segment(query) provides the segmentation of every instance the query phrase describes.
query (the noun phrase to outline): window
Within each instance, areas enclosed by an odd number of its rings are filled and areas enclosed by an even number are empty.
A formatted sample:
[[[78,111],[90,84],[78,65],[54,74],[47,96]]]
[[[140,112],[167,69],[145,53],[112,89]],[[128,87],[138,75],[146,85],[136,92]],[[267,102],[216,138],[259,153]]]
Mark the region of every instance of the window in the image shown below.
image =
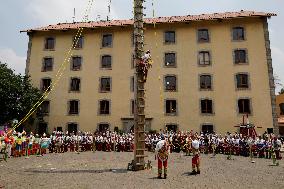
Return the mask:
[[[247,63],[247,55],[246,50],[235,50],[234,53],[234,60],[235,64]]]
[[[239,99],[238,101],[238,105],[239,113],[242,114],[249,114],[251,113],[250,104],[250,100],[248,99]]]
[[[111,47],[112,45],[112,34],[104,34],[102,38],[102,47]]]
[[[79,114],[79,101],[77,100],[73,100],[69,101],[69,114],[71,115],[75,115]]]
[[[45,49],[48,50],[53,50],[55,46],[55,39],[53,37],[49,37],[45,39]]]
[[[83,36],[77,37],[75,36],[73,39],[73,45],[74,49],[79,49],[83,48]]]
[[[213,113],[212,100],[206,99],[202,100],[201,101],[201,113],[204,114],[211,114]]]
[[[72,57],[72,61],[71,70],[76,71],[80,70],[81,69],[82,61],[82,57],[77,56],[73,56],[75,57]]]
[[[211,124],[203,124],[202,127],[202,133],[205,134],[212,134],[214,132],[213,127],[213,125]]]
[[[130,79],[130,91],[133,92],[134,92],[135,80],[134,82],[134,77],[133,75]]]
[[[248,74],[237,74],[236,76],[237,84],[237,88],[240,89],[245,89],[249,88],[248,79]]]
[[[44,135],[42,134],[47,133],[48,128],[48,124],[45,122],[39,122],[38,125],[38,134],[40,135]]]
[[[233,40],[244,40],[245,39],[244,32],[244,28],[242,27],[234,27],[233,30]]]
[[[166,128],[168,132],[169,131],[177,132],[178,127],[177,124],[166,124]]]
[[[76,134],[78,130],[78,124],[76,123],[68,123],[67,128],[68,126],[67,131],[68,129],[68,133],[74,133],[76,136]]]
[[[102,55],[101,63],[101,67],[104,68],[112,68],[112,59],[110,55],[104,55],[103,57]]]
[[[42,70],[44,72],[48,71],[52,71],[53,65],[53,58],[49,58],[49,56],[47,59],[47,57],[43,59],[43,63]]]
[[[211,59],[210,52],[208,51],[203,51],[199,52],[198,60],[198,64],[201,65],[210,65],[211,63]]]
[[[104,77],[106,78],[101,78],[100,81],[100,92],[110,92],[111,90],[111,78],[109,77]]]
[[[168,67],[175,67],[176,65],[176,54],[174,53],[165,53],[165,66]]]
[[[100,104],[99,108],[100,106],[99,113],[101,115],[106,115],[110,114],[110,101],[106,100],[102,100],[101,102],[100,100]]]
[[[279,105],[280,109],[280,115],[284,115],[284,103],[280,103]]]
[[[165,43],[175,43],[175,31],[166,31],[165,34]]]
[[[47,78],[46,79],[42,79],[42,91],[47,91],[45,90],[50,91],[51,86],[50,88],[51,84],[51,79]]]
[[[50,108],[50,102],[48,101],[43,101],[41,105],[41,113],[45,115],[49,114]]]
[[[212,84],[211,75],[201,75],[200,78],[200,89],[212,89]]]
[[[63,128],[61,127],[57,127],[56,130],[60,132],[63,132]]]
[[[134,115],[135,107],[135,101],[133,100],[131,100],[131,115]]]
[[[100,132],[104,132],[108,130],[109,130],[109,124],[105,123],[100,123],[98,127],[99,131]]]
[[[273,134],[273,128],[267,128],[267,133],[269,134]]]
[[[80,91],[80,78],[71,78],[70,92],[71,91]]]
[[[131,41],[133,47],[135,44],[135,34],[134,31],[131,35]]]
[[[166,100],[166,114],[172,115],[176,115],[177,113],[177,105],[176,100]]]
[[[198,32],[198,42],[209,42],[209,34],[208,29],[199,29]]]
[[[135,54],[132,54],[131,59],[131,69],[135,68],[135,64],[136,66],[135,61]]]
[[[176,76],[166,76],[165,79],[165,90],[168,91],[175,91],[177,90],[176,81]]]

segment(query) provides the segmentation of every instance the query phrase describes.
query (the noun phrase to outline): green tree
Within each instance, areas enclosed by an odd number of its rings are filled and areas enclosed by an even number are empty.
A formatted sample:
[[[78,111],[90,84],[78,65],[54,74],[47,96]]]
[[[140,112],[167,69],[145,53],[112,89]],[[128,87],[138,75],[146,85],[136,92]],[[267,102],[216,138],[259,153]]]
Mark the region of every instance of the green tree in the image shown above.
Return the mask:
[[[41,96],[39,89],[33,87],[28,76],[23,76],[19,74],[15,74],[12,70],[8,68],[7,64],[0,62],[0,125],[9,122],[14,119],[21,120],[29,111]]]
[[[284,94],[284,88],[282,88],[279,93],[280,94]]]

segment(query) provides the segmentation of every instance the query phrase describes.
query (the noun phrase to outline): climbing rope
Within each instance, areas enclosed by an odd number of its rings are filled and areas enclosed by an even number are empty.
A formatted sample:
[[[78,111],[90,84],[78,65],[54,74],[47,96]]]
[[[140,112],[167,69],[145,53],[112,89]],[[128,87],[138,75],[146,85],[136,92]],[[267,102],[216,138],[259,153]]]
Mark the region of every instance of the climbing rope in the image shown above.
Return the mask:
[[[163,87],[163,80],[161,74],[162,76],[161,67],[164,65],[158,65],[158,81],[160,84],[159,90],[160,102],[160,107],[162,111],[162,123],[165,123],[165,111],[164,104]],[[158,50],[157,33],[156,29],[155,8],[155,0],[152,0],[152,15],[154,31],[155,45],[155,49]],[[160,58],[158,54],[157,53],[156,58],[158,60]],[[164,62],[160,63],[163,64],[163,63]]]
[[[14,125],[11,131],[14,130],[27,120],[36,110],[43,102],[48,96],[55,88],[60,80],[66,68],[66,64],[68,63],[73,55],[73,51],[72,53],[73,48],[77,45],[84,29],[83,27],[80,27],[77,32],[72,44],[72,45],[69,49],[62,64],[60,66],[55,76],[55,82],[50,84],[45,90],[41,97],[39,99],[32,107],[29,111],[18,123]],[[87,7],[84,12],[82,22],[86,22],[90,19],[88,19],[88,15],[90,14],[91,9],[94,2],[94,0],[89,0],[88,3]]]

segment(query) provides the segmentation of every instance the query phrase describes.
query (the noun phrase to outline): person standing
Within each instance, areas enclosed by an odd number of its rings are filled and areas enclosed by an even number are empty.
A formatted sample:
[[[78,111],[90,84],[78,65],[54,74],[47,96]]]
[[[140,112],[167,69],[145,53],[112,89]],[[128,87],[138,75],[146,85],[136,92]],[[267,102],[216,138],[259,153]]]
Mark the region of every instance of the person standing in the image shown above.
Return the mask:
[[[200,159],[199,154],[200,154],[199,150],[200,142],[197,135],[193,135],[192,142],[192,150],[193,154],[192,161],[192,172],[191,174],[193,175],[200,174]]]
[[[163,135],[161,136],[161,140],[157,143],[155,151],[156,152],[155,159],[158,159],[158,179],[161,179],[162,177],[162,169],[164,166],[164,179],[168,178],[167,177],[167,168],[168,164],[169,148],[168,142],[165,139]]]

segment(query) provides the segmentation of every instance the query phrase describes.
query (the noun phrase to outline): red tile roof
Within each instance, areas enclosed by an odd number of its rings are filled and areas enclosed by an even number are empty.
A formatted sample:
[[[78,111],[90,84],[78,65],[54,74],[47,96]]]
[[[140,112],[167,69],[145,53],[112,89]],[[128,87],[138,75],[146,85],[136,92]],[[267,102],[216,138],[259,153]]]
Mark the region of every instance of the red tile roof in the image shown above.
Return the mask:
[[[160,23],[184,22],[196,21],[209,20],[223,19],[227,19],[249,17],[266,17],[277,16],[276,14],[272,13],[259,12],[249,11],[241,11],[239,12],[227,12],[221,13],[205,14],[197,15],[177,16],[165,17],[149,18],[145,18],[143,22],[147,24]],[[133,19],[129,20],[122,20],[102,21],[96,22],[92,21],[88,22],[63,23],[60,23],[56,25],[51,25],[44,27],[37,28],[23,31],[22,32],[42,31],[59,30],[64,30],[77,29],[82,27],[85,28],[111,27],[114,26],[124,26],[133,25]]]

